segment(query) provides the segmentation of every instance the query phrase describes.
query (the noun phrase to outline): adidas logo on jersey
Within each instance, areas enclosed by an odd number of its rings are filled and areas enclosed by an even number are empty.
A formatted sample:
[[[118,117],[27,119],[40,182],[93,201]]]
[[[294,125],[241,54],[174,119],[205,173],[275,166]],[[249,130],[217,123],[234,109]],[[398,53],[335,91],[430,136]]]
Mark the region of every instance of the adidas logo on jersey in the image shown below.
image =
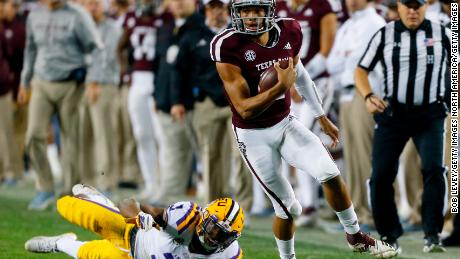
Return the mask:
[[[289,42],[282,48],[286,50],[291,50],[292,49],[290,43]]]

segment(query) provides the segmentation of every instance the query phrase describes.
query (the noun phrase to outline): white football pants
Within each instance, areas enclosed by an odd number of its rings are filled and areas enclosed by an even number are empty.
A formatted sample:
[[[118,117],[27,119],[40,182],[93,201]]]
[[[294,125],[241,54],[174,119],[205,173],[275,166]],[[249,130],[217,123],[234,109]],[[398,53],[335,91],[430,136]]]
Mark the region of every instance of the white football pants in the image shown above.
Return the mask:
[[[136,71],[132,73],[132,81],[128,96],[128,110],[132,125],[134,138],[136,140],[137,156],[141,172],[145,182],[145,188],[148,190],[153,190],[155,183],[155,174],[157,167],[158,160],[157,156],[157,144],[155,139],[154,114],[153,110],[154,106],[153,95],[154,86],[153,84],[154,76],[152,72],[144,71]]]
[[[235,135],[242,155],[247,165],[251,172],[256,178],[272,202],[277,216],[284,219],[293,218],[293,216],[300,215],[301,209],[299,202],[295,197],[293,189],[287,179],[281,172],[280,168],[282,158],[291,165],[315,178],[320,183],[330,180],[340,174],[330,155],[317,136],[315,135],[303,125],[294,116],[290,115],[272,127],[259,129],[243,129],[234,127]]]

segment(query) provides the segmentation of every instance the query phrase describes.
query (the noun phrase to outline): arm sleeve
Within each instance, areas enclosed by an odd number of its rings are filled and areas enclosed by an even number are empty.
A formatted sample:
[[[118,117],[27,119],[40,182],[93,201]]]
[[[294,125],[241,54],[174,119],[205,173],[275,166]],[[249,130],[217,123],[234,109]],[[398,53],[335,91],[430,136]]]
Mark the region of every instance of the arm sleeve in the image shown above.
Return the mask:
[[[383,58],[383,50],[385,38],[385,32],[384,28],[382,28],[376,33],[374,35],[369,42],[365,51],[358,64],[358,66],[368,71],[372,71],[375,67],[375,66],[380,59]]]
[[[316,87],[314,83],[303,66],[300,61],[296,64],[297,78],[295,83],[295,87],[298,92],[303,98],[306,102],[308,106],[312,109],[315,118],[319,116],[324,115],[324,112],[322,108],[322,102],[318,94]]]
[[[26,28],[26,41],[24,53],[24,62],[22,71],[21,76],[21,85],[26,87],[30,87],[30,82],[33,75],[33,70],[36,58],[37,52],[37,48],[33,35],[31,22],[32,18],[31,14],[27,19]]]

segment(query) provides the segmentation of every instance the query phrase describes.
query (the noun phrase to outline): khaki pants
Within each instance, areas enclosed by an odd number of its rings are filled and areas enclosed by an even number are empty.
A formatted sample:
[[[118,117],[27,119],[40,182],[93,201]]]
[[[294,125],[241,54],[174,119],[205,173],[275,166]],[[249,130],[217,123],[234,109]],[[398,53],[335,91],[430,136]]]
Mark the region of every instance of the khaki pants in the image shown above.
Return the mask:
[[[0,179],[4,177],[7,178],[12,179],[19,178],[21,170],[20,166],[21,162],[20,156],[18,152],[17,145],[15,142],[15,139],[13,123],[13,103],[11,91],[4,95],[0,96],[0,112],[1,116],[0,123]]]
[[[186,115],[186,119],[182,122],[175,121],[170,114],[159,111],[157,113],[163,134],[163,138],[159,140],[160,144],[161,173],[159,177],[159,191],[157,195],[156,200],[166,204],[176,202],[184,197],[188,181],[192,171],[192,167],[193,149],[195,138],[191,122],[193,112],[188,111]]]
[[[79,160],[78,165],[79,179],[82,183],[91,185],[96,187],[96,175],[94,163],[95,159],[94,158],[93,139],[94,141],[93,131],[88,103],[86,98],[82,94],[79,106],[79,113],[78,118],[79,122],[78,137],[79,141],[78,146],[78,158]],[[102,172],[98,172],[99,174]]]
[[[372,116],[368,113],[363,98],[356,92],[351,102],[342,103],[340,109],[340,123],[343,140],[346,174],[347,186],[351,196],[356,212],[361,223],[368,224],[373,224],[372,215],[370,211],[368,200],[367,183],[371,173],[371,163],[372,143],[374,122]]]
[[[141,176],[136,153],[136,145],[132,129],[131,122],[128,111],[128,98],[129,88],[127,85],[123,85],[118,93],[116,110],[118,115],[116,121],[117,125],[116,130],[116,137],[118,144],[117,152],[116,156],[117,156],[116,162],[119,168],[118,169],[119,180],[129,182],[140,183]]]
[[[30,105],[26,138],[26,148],[30,155],[32,167],[37,174],[37,181],[36,183],[38,191],[54,191],[54,185],[53,178],[46,154],[47,145],[46,140],[51,117],[55,111],[58,113],[61,130],[62,149],[61,156],[61,162],[64,175],[64,183],[63,192],[70,192],[73,185],[78,182],[77,165],[78,161],[77,157],[78,131],[78,108],[83,90],[83,87],[77,85],[75,81],[59,82],[51,82],[35,77],[32,81],[32,95]]]
[[[115,106],[114,101],[118,89],[113,85],[100,85],[101,89],[100,96],[94,104],[89,104],[85,97],[85,102],[88,108],[88,113],[92,131],[92,136],[83,136],[84,149],[91,148],[93,152],[84,152],[94,154],[92,161],[93,165],[90,169],[94,170],[93,175],[94,185],[101,191],[113,190],[116,186],[118,178],[114,170],[116,146],[113,140],[116,138],[114,131],[116,126],[115,121],[116,115],[113,111]]]
[[[18,158],[20,177],[24,171],[24,161],[23,159],[25,151],[25,144],[27,125],[28,109],[28,105],[16,105],[14,113],[14,128],[15,142],[18,148],[18,149],[19,158]]]
[[[249,210],[252,205],[252,177],[245,165],[243,159],[239,153],[233,131],[231,121],[231,112],[230,107],[222,107],[216,106],[210,98],[206,98],[203,102],[199,102],[195,103],[194,112],[194,126],[202,156],[205,202],[208,203],[215,199],[229,196],[230,192],[229,187],[230,177],[232,165],[232,161],[235,161],[236,178],[236,183],[235,198],[245,210]]]

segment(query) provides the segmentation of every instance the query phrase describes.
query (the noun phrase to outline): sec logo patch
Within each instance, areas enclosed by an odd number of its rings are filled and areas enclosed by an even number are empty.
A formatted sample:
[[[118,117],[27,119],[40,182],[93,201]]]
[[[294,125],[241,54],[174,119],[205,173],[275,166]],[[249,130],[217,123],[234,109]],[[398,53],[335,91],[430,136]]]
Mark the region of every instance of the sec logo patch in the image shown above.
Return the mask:
[[[256,58],[256,53],[252,50],[247,50],[245,53],[245,60],[248,61],[254,61]]]

